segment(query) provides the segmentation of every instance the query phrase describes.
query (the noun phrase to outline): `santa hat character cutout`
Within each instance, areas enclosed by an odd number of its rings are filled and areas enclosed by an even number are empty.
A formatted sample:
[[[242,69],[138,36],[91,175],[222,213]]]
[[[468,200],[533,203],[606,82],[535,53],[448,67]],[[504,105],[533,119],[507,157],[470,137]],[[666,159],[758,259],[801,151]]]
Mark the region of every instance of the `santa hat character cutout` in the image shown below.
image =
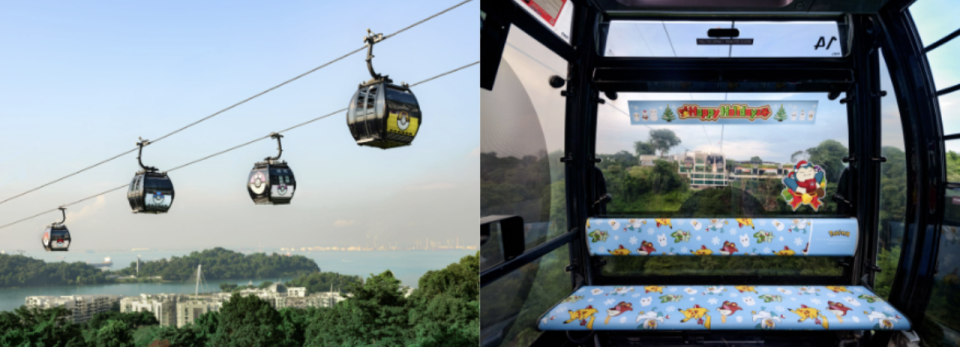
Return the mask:
[[[822,203],[820,200],[825,194],[824,186],[823,171],[818,167],[804,160],[802,160],[795,165],[795,169],[786,176],[783,180],[789,194],[790,198],[784,197],[795,211],[802,204],[808,204],[817,211]]]

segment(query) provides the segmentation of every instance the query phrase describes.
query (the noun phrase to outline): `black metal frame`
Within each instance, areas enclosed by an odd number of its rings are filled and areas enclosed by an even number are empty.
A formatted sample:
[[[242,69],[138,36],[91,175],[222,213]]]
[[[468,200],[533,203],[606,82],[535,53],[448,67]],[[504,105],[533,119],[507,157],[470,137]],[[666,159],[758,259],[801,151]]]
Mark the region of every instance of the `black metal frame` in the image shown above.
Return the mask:
[[[903,249],[889,300],[911,320],[915,330],[920,331],[932,287],[943,215],[943,195],[946,187],[944,139],[938,102],[931,71],[919,35],[907,8],[913,2],[895,0],[887,4],[877,15],[884,32],[881,44],[899,104],[907,158],[907,197],[917,197],[907,201],[907,226],[904,231]]]
[[[794,91],[835,93],[846,92],[850,130],[853,211],[859,222],[861,243],[855,262],[846,267],[842,276],[801,276],[804,283],[873,285],[876,270],[877,234],[868,231],[877,230],[880,171],[880,98],[885,95],[880,89],[878,48],[882,48],[900,110],[907,156],[908,198],[906,223],[915,227],[905,227],[903,249],[889,301],[907,316],[915,330],[919,330],[932,286],[943,214],[943,193],[946,188],[944,140],[960,139],[960,134],[943,136],[937,96],[960,90],[960,84],[936,92],[925,53],[960,35],[958,31],[924,49],[908,10],[911,0],[891,0],[877,13],[852,15],[847,18],[856,41],[849,43],[849,54],[842,58],[808,59],[779,59],[609,58],[598,56],[604,49],[607,20],[633,17],[600,13],[593,2],[575,1],[573,37],[569,46],[510,0],[484,0],[510,10],[501,14],[507,29],[512,23],[569,62],[566,95],[565,153],[568,224],[569,232],[498,266],[501,273],[512,271],[565,244],[570,243],[570,267],[574,287],[593,284],[680,283],[690,280],[676,276],[601,276],[589,257],[581,230],[594,211],[587,202],[594,195],[596,116],[600,91],[679,91],[688,92],[711,91],[787,91],[776,85],[777,81],[797,82]],[[698,282],[778,284],[789,280],[773,276],[697,276]],[[893,335],[889,332],[878,332],[866,339],[869,345],[885,345]],[[558,335],[547,332],[534,345],[557,341]],[[483,52],[484,59],[494,58],[498,66],[503,43],[498,51]],[[678,14],[670,19],[707,18],[703,16]],[[800,16],[771,16],[775,20],[792,20]],[[496,69],[482,71],[482,75],[496,74]],[[594,345],[600,345],[600,336],[593,336]],[[482,276],[482,284],[496,279]],[[813,15],[820,20],[835,15]],[[502,30],[502,43],[506,40],[507,30]],[[730,86],[729,82],[740,83],[743,87]]]

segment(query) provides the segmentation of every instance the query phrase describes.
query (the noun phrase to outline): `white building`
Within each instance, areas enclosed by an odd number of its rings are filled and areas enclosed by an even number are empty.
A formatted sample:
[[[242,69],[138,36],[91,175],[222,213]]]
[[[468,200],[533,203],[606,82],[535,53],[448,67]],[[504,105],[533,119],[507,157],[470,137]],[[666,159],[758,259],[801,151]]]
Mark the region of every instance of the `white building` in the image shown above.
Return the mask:
[[[304,287],[287,287],[287,296],[290,297],[306,297],[306,288]]]
[[[25,299],[25,304],[27,307],[50,308],[62,306],[73,313],[67,318],[74,323],[83,323],[91,319],[95,314],[110,311],[115,303],[117,303],[121,300],[122,296],[118,295],[75,295],[73,296],[30,296]]]
[[[139,296],[126,297],[120,300],[121,312],[152,312],[162,326],[173,326],[177,324],[176,313],[177,313],[176,306],[182,295],[161,293],[163,294],[142,294]]]
[[[192,296],[187,296],[178,301],[176,307],[176,322],[178,329],[187,324],[192,324],[195,319],[208,312],[212,311],[217,312],[222,306],[224,300],[224,296],[200,296],[196,298]]]

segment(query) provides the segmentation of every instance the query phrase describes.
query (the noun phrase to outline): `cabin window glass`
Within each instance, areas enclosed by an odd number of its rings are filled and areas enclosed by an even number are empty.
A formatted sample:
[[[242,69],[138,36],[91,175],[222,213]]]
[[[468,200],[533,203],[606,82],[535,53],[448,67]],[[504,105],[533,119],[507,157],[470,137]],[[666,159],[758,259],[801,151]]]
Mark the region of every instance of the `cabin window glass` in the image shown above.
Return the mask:
[[[361,121],[365,120],[365,111],[364,107],[366,102],[367,93],[366,92],[367,88],[361,88],[358,93],[356,98],[354,107],[355,107],[357,117],[356,121]]]
[[[960,64],[958,64],[958,54],[960,54],[960,39],[954,39],[926,53],[933,77],[936,90],[942,90],[960,84]],[[960,119],[951,119],[952,122],[960,121]],[[940,109],[944,109],[942,100]],[[955,115],[955,112],[950,112],[949,115]],[[960,125],[956,125],[955,128],[960,128]],[[957,23],[958,28],[960,28],[960,23]],[[952,108],[957,108],[955,104]]]
[[[551,75],[566,75],[567,62],[518,28],[512,27],[509,33],[493,90],[481,90],[480,203],[480,217],[495,215],[515,215],[523,218],[526,251],[568,231],[566,208],[565,167],[559,160],[564,151],[565,111],[566,99],[547,83]],[[541,334],[536,328],[538,316],[571,292],[571,277],[563,270],[570,260],[568,246],[564,246],[482,288],[481,298],[485,303],[481,309],[481,338],[484,346],[527,346]],[[495,261],[500,254],[498,246],[491,249],[481,249],[481,263]],[[491,238],[486,245],[497,242],[500,238]]]
[[[937,41],[960,28],[960,23],[955,19],[960,17],[960,6],[956,6],[956,2],[952,0],[917,0],[910,6],[909,10],[913,18],[919,34],[924,45],[929,45]]]
[[[368,90],[365,111],[367,123],[369,130],[374,133],[379,133],[379,126],[380,122],[377,117],[375,108],[378,85],[371,85]]]
[[[955,38],[939,45],[926,53],[936,89],[941,92],[938,96],[943,128],[945,135],[960,133],[960,102],[960,92],[948,92],[950,88],[960,85],[960,66],[957,62],[957,57],[960,53],[960,39]],[[960,24],[955,19],[960,13],[960,6],[956,6],[955,2],[948,0],[920,0],[911,5],[910,11],[923,45],[928,48],[941,41],[960,28]]]
[[[610,215],[686,218],[727,217],[773,218],[812,217],[838,217],[836,203],[828,198],[835,190],[840,174],[845,167],[842,158],[848,155],[848,130],[846,105],[828,99],[825,93],[643,93],[620,93],[618,100],[608,100],[598,108],[596,151],[602,162],[596,165],[603,171],[608,191],[615,198],[606,206]],[[799,204],[795,210],[783,192],[787,187],[784,179],[805,163],[818,166],[827,182],[818,204]],[[770,114],[767,120],[742,121],[720,124],[724,121],[681,120],[680,112],[691,110],[690,105],[700,106],[693,112],[723,112],[724,105],[745,105],[746,113],[755,107]],[[733,108],[729,107],[724,114],[733,116]],[[783,120],[775,120],[782,111]]]
[[[411,105],[417,105],[417,101],[411,93],[393,88],[387,88],[387,95],[390,100],[399,102]]]
[[[481,309],[480,315],[481,323],[481,340],[484,346],[499,346],[503,347],[528,346],[542,333],[536,330],[537,319],[546,311],[573,291],[569,277],[563,270],[564,264],[569,264],[569,246],[565,245],[522,267],[486,286],[480,291]],[[502,82],[498,78],[496,87]],[[488,243],[496,241],[492,238]]]
[[[888,96],[881,98],[881,155],[888,160],[880,164],[881,172],[878,250],[877,265],[883,270],[876,274],[874,285],[875,293],[884,298],[888,298],[897,269],[901,252],[905,224],[907,183],[905,146],[904,142],[903,131],[897,99],[893,94],[893,85],[882,54],[879,60],[881,65],[881,90],[889,91]]]
[[[806,218],[842,218],[830,196],[835,193],[840,174],[846,166],[841,159],[849,154],[847,106],[828,99],[825,93],[619,93],[617,100],[608,100],[598,108],[596,154],[602,161],[595,165],[603,172],[607,190],[614,198],[607,205],[608,216],[651,218],[780,218],[784,222]],[[836,257],[815,257],[796,259],[761,257],[656,257],[610,257],[602,270],[603,275],[656,275],[673,276],[696,275],[762,275],[839,276],[842,270],[836,266]],[[690,105],[699,105],[695,112],[735,116],[731,107],[723,112],[723,105],[746,105],[744,113],[752,113],[753,108],[770,110],[768,119],[717,121],[702,121],[696,117],[689,118]],[[792,180],[805,186],[814,183],[808,195],[817,194],[816,203],[799,203],[795,210],[792,205],[796,197],[787,189],[787,178],[797,178],[798,166],[806,172],[813,165],[812,176],[826,179],[825,185],[813,179]],[[744,252],[758,253],[764,250],[759,248]]]
[[[741,21],[683,21],[615,20],[610,23],[606,44],[603,54],[608,57],[661,57],[696,58],[704,57],[719,58],[767,57],[790,58],[794,57],[813,58],[823,58],[840,57],[846,55],[847,49],[838,22],[832,21],[776,22]],[[711,29],[736,29],[740,32],[737,37],[710,37],[707,32]],[[723,44],[734,41],[738,44]]]

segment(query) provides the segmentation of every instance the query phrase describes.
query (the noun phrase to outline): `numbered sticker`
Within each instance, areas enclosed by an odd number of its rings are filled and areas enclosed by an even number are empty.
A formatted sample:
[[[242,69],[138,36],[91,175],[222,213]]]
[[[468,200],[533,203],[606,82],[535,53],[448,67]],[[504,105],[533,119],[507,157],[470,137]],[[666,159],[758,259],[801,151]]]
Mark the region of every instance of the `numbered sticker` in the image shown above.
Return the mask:
[[[815,51],[822,47],[826,48],[825,49],[825,50],[829,50],[833,43],[833,42],[837,40],[837,37],[832,37],[827,41],[825,36],[821,36],[814,47],[815,47]]]

